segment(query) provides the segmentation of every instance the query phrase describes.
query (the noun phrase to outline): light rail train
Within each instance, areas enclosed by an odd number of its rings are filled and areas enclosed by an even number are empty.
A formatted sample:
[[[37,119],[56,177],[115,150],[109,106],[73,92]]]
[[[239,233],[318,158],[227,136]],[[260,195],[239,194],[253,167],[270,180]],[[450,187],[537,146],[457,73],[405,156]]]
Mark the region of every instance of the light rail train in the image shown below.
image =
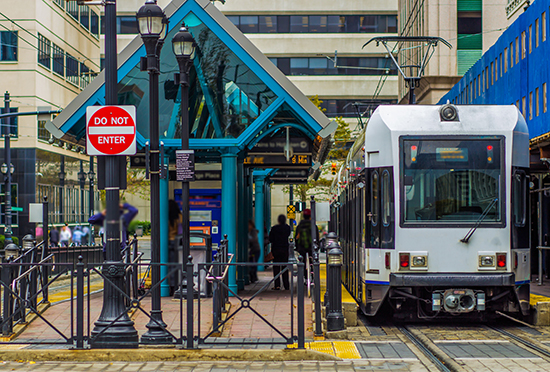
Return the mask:
[[[440,106],[400,105],[378,107],[350,151],[331,188],[331,229],[337,232],[344,255],[342,280],[365,314],[371,316],[392,313],[394,317],[406,320],[454,317],[488,318],[498,311],[520,316],[529,314],[530,255],[530,212],[528,198],[529,168],[529,140],[526,122],[515,106],[457,106],[448,104]]]

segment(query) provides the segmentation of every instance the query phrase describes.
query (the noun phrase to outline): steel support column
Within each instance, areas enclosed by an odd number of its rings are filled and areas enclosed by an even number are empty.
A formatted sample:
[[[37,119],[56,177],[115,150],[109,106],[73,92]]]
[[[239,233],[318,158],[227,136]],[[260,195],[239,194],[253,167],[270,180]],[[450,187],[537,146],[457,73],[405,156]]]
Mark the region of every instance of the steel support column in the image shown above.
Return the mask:
[[[261,175],[254,178],[255,180],[255,224],[258,231],[258,240],[260,247],[260,255],[258,259],[258,263],[264,263],[264,226],[265,222],[264,220],[265,194],[264,192],[265,176]],[[264,265],[258,265],[258,271],[264,271]]]
[[[242,157],[239,157],[237,163],[238,194],[238,204],[239,208],[237,209],[238,231],[238,244],[237,249],[238,253],[237,257],[239,262],[246,262],[248,259],[247,228],[247,211],[246,207],[247,203],[246,196],[246,187],[245,170]],[[239,267],[237,274],[237,282],[239,290],[243,290],[245,285],[245,280],[246,272],[245,267]]]
[[[228,241],[228,253],[235,255],[236,253],[237,225],[236,221],[237,203],[237,153],[226,152],[221,154],[222,170],[222,224],[222,236],[226,233]],[[231,290],[237,293],[236,270],[235,266],[230,266],[228,276],[228,285]]]

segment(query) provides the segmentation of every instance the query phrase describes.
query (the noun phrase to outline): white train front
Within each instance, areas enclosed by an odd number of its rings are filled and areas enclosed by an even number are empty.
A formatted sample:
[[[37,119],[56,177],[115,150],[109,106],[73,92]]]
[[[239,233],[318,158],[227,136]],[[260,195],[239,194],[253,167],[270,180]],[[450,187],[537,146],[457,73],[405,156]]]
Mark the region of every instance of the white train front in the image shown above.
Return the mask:
[[[527,315],[529,307],[530,253],[530,232],[528,196],[529,166],[529,145],[527,124],[515,106],[399,106],[379,106],[351,151],[332,188],[332,226],[337,230],[344,253],[343,282],[367,315],[391,313],[405,319],[426,319],[457,315],[483,318],[497,311]]]

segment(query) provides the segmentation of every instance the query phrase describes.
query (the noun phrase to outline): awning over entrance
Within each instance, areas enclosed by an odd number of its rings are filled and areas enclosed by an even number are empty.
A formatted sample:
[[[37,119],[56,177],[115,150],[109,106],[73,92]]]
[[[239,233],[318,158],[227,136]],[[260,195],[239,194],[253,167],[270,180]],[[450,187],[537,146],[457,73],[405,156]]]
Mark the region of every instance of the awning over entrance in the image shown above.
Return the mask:
[[[174,73],[178,71],[177,61],[171,49],[170,41],[184,21],[197,43],[197,52],[190,74],[190,96],[189,109],[191,148],[211,151],[230,148],[240,151],[256,141],[267,131],[277,136],[277,127],[290,126],[296,135],[314,140],[319,136],[321,140],[328,137],[336,129],[336,124],[332,122],[295,87],[281,71],[267,59],[209,0],[175,0],[164,10],[170,19],[169,32],[161,56],[159,87],[160,93],[160,136],[167,149],[180,147],[181,104],[180,87],[174,83]],[[135,105],[137,112],[138,147],[143,147],[149,136],[148,113],[148,73],[139,69],[140,57],[147,55],[141,39],[138,35],[119,56],[118,81],[118,100],[121,105]],[[87,106],[104,104],[104,73],[101,73],[47,128],[57,137],[72,142],[84,144],[85,128],[85,112]]]

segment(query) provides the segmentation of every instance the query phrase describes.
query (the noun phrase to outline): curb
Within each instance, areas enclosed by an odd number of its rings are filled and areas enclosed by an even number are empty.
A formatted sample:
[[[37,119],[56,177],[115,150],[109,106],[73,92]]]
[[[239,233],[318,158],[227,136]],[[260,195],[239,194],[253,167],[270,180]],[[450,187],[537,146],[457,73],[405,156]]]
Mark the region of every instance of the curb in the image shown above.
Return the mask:
[[[341,358],[311,350],[285,349],[280,350],[262,349],[205,349],[189,350],[167,349],[115,349],[103,350],[99,349],[89,350],[45,350],[30,349],[26,350],[0,350],[0,361],[35,361],[67,361],[92,362],[116,361],[133,362],[156,361],[305,361],[339,361]]]

